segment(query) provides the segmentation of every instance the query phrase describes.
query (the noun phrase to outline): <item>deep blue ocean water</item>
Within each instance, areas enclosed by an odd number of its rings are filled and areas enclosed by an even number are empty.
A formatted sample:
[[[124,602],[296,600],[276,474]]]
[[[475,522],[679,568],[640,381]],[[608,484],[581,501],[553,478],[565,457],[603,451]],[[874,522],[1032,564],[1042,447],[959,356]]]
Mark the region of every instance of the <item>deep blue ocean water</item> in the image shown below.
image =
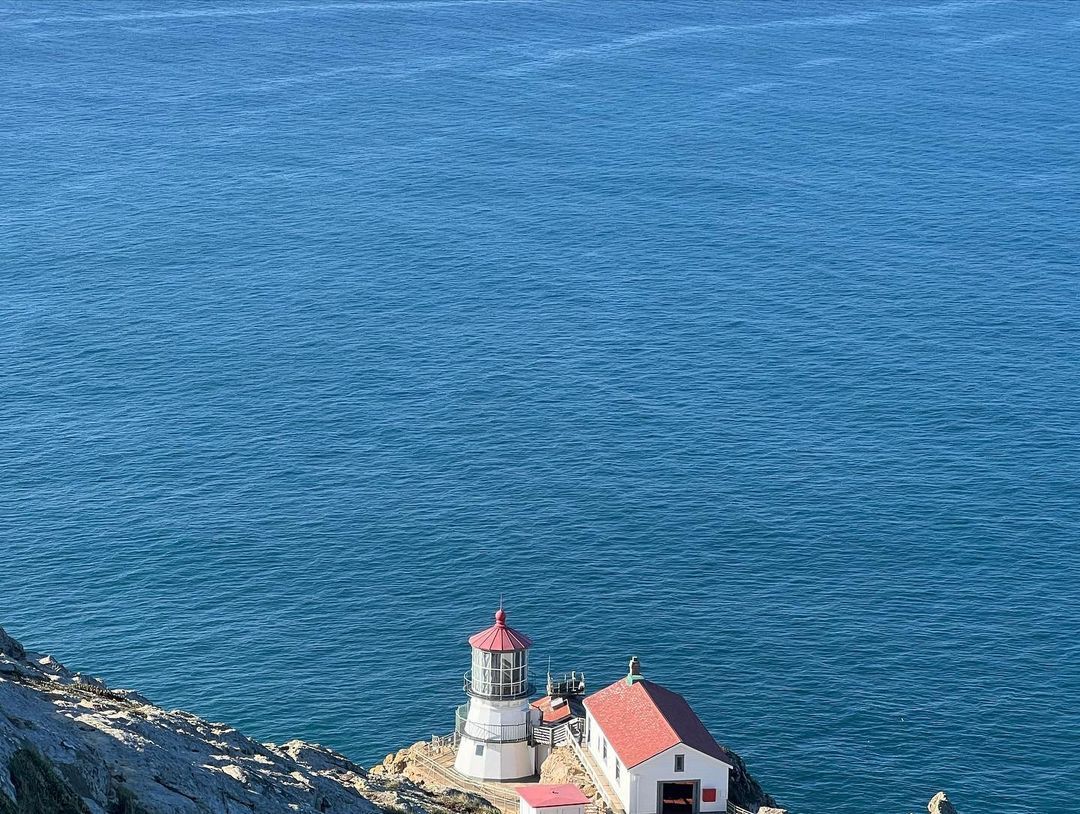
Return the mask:
[[[685,693],[722,742],[742,753],[765,786],[796,812],[913,812],[944,787],[965,814],[1080,811],[1080,4],[952,2],[340,2],[193,0],[8,3],[0,9],[0,625],[65,662],[268,739],[311,738],[365,762],[451,726],[471,632],[487,625],[502,593],[513,623],[535,637],[534,665],[586,669],[594,688],[619,676],[634,653],[650,677]]]

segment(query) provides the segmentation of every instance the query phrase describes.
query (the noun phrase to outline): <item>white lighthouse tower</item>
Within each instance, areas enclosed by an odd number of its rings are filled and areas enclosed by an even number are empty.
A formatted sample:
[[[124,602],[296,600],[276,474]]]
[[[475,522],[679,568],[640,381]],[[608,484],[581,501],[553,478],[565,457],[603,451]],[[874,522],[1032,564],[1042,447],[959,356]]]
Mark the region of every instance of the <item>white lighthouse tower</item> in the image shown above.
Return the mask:
[[[464,775],[483,780],[503,781],[524,779],[536,775],[535,748],[532,742],[532,717],[537,714],[529,706],[529,697],[533,689],[528,679],[528,649],[532,643],[530,638],[506,625],[506,612],[501,608],[496,612],[493,626],[470,637],[469,642],[472,649],[472,669],[465,675],[464,688],[470,700],[457,711],[457,731],[460,738],[454,767]]]

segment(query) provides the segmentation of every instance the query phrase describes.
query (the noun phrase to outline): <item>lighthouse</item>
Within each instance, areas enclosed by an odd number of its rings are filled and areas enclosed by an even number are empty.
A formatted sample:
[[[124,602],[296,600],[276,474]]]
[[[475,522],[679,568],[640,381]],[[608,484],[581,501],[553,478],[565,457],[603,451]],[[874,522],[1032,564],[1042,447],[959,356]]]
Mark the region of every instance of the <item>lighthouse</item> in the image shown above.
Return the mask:
[[[496,612],[494,625],[470,637],[471,669],[464,677],[464,689],[469,697],[468,702],[457,710],[458,743],[455,768],[464,775],[482,780],[504,781],[526,779],[536,774],[535,748],[532,742],[532,720],[537,714],[528,704],[533,688],[528,679],[528,650],[532,643],[530,638],[506,625],[506,612],[501,608]]]

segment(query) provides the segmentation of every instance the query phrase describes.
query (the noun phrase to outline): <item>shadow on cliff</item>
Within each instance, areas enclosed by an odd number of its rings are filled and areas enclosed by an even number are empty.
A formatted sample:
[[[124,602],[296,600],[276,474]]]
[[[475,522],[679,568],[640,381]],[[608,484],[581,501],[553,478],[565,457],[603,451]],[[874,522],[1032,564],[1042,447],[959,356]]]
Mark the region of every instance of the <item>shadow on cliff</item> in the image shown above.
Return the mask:
[[[0,793],[0,814],[91,814],[79,796],[39,753],[32,749],[24,747],[17,750],[11,757],[7,769],[15,794],[14,801]],[[107,809],[107,814],[149,814],[126,789],[118,789]]]

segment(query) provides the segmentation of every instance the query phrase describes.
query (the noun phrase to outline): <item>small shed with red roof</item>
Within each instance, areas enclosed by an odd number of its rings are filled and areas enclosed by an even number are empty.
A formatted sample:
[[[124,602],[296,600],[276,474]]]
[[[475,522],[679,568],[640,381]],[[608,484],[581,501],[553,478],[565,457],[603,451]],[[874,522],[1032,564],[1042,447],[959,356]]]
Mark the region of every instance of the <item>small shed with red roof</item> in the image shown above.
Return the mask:
[[[708,814],[726,811],[729,773],[733,759],[710,733],[682,696],[642,677],[636,657],[626,677],[585,699],[585,746],[617,795],[626,814]]]
[[[519,814],[584,814],[585,805],[591,802],[577,785],[570,784],[529,784],[515,787],[520,800]]]
[[[556,697],[548,695],[531,702],[530,706],[541,714],[539,723],[549,725],[557,724],[571,720],[574,716],[574,708],[566,698]]]

